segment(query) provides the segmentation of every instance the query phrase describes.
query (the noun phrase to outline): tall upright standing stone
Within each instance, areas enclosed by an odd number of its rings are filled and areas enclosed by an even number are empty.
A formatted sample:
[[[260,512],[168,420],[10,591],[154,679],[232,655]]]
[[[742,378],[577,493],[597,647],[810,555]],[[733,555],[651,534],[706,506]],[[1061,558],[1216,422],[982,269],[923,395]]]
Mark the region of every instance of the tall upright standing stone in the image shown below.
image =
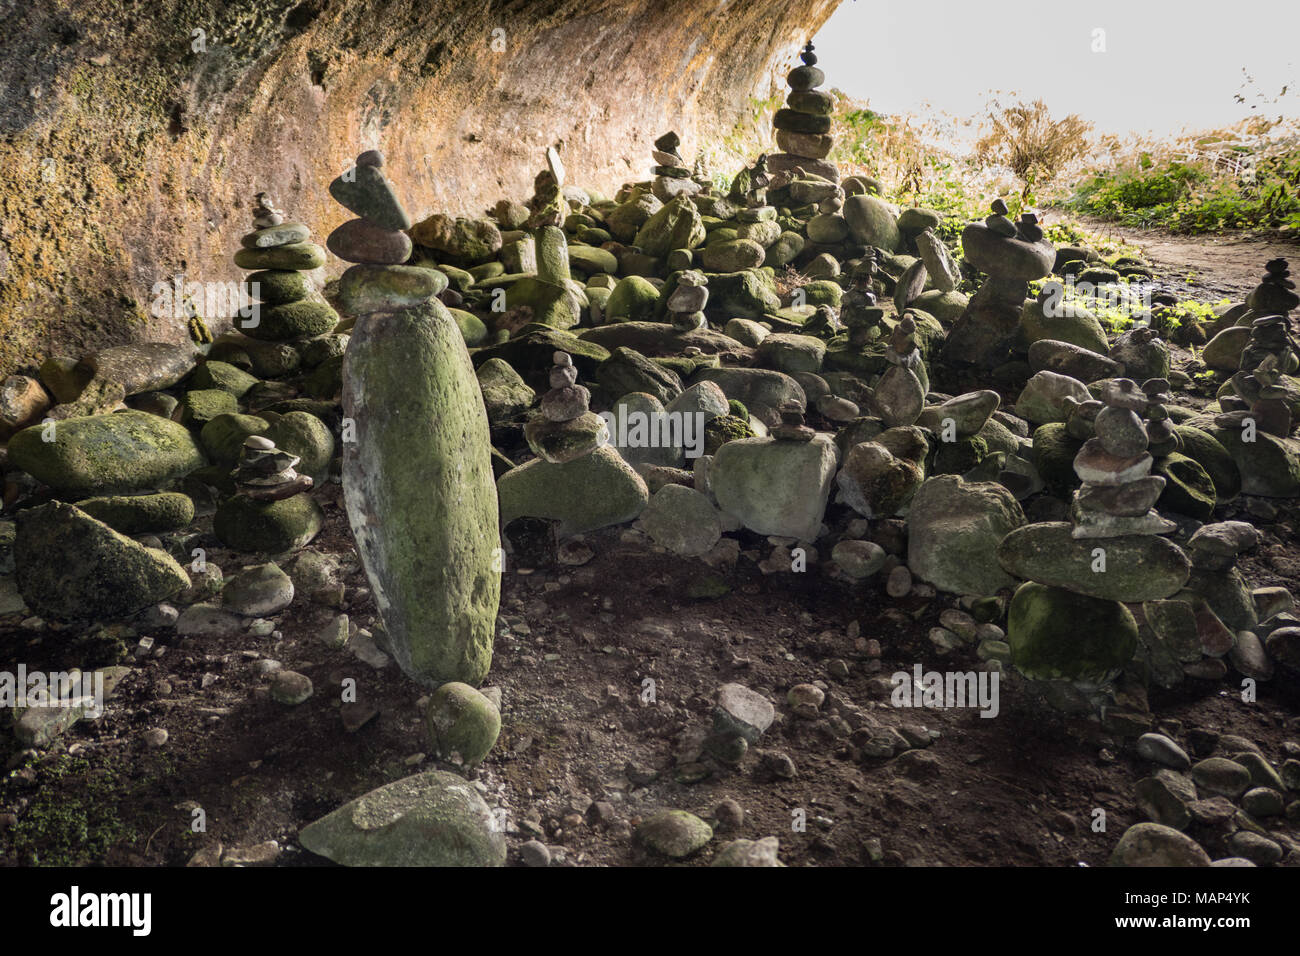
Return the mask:
[[[464,340],[453,317],[433,296],[434,285],[420,283],[421,269],[400,265],[405,245],[393,236],[412,224],[381,168],[382,156],[372,150],[359,156],[355,167],[331,183],[330,193],[365,224],[346,223],[332,238],[331,249],[358,263],[345,272],[339,287],[349,289],[344,306],[358,318],[343,361],[343,413],[355,429],[355,441],[344,440],[343,482],[348,519],[395,657],[404,674],[429,687],[453,681],[479,686],[489,670],[499,597],[497,499],[492,470],[488,420]]]

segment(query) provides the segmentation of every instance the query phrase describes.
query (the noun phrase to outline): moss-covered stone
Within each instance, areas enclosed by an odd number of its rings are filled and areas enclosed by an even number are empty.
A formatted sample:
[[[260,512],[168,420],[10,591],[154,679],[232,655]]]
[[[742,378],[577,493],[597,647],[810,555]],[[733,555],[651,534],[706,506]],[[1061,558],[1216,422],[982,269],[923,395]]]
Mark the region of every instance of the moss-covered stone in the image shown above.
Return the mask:
[[[253,272],[245,278],[245,291],[252,298],[257,299],[269,305],[276,305],[308,298],[315,290],[308,274],[298,271],[276,269]]]
[[[1176,453],[1171,453],[1165,457],[1157,460],[1153,472],[1166,478],[1166,484],[1157,502],[1157,508],[1161,511],[1171,511],[1204,521],[1211,517],[1216,503],[1214,483],[1205,469],[1197,462],[1189,457]]]
[[[434,752],[442,759],[473,767],[483,760],[497,740],[501,726],[500,714],[495,704],[477,689],[461,682],[448,682],[435,690],[430,697],[425,716],[425,726]]]
[[[230,393],[238,399],[243,397],[258,381],[256,377],[231,364],[219,361],[208,361],[196,367],[189,380],[190,388],[202,390],[221,389]]]
[[[1238,466],[1221,442],[1204,430],[1189,425],[1175,425],[1174,430],[1182,441],[1182,454],[1199,463],[1209,476],[1213,484],[1217,502],[1222,503],[1236,497],[1241,491],[1241,476]]]
[[[607,322],[644,321],[654,318],[660,295],[658,288],[647,279],[639,276],[628,276],[621,279],[610,294],[605,306],[605,318]]]
[[[220,505],[213,518],[213,531],[224,545],[238,551],[253,553],[279,554],[305,547],[321,530],[325,518],[318,504],[306,493],[273,502],[258,502],[241,495],[234,496]]]
[[[706,232],[698,210],[689,197],[682,196],[672,200],[646,219],[637,232],[633,243],[648,255],[658,258],[664,257],[671,251],[677,249],[693,249],[704,241]]]
[[[508,853],[503,829],[495,825],[488,807],[475,790],[456,774],[434,770],[411,776],[371,791],[303,828],[298,837],[303,848],[345,866],[465,867],[502,866]]]
[[[34,613],[60,620],[94,618],[102,621],[122,618],[169,597],[189,586],[189,578],[177,562],[163,551],[144,547],[71,505],[54,502],[18,513],[15,547],[16,577],[23,599]]]
[[[501,477],[498,483],[502,527],[521,516],[558,521],[560,534],[577,534],[634,520],[645,508],[650,494],[645,481],[625,462],[616,449],[606,446],[563,464],[554,464],[538,458],[514,468]]]
[[[191,433],[181,425],[145,412],[132,411],[63,420],[51,426],[36,425],[16,433],[8,444],[9,463],[59,492],[70,494],[92,494],[158,487],[207,463]]]
[[[454,680],[478,686],[490,666],[500,585],[496,488],[492,477],[489,427],[478,384],[460,329],[440,301],[433,300],[415,309],[378,315],[359,325],[350,343],[344,378],[343,407],[356,426],[356,442],[345,446],[343,465],[344,490],[350,524],[398,665],[410,678],[430,686]]]
[[[319,268],[326,264],[326,253],[322,247],[312,242],[302,242],[262,249],[241,249],[234,256],[235,265],[243,269],[258,270],[285,270],[308,271]]]
[[[217,464],[233,466],[239,459],[244,441],[252,435],[266,435],[271,425],[266,419],[257,416],[234,413],[227,413],[218,416],[204,425],[200,433],[200,442],[210,458]]]
[[[438,271],[414,266],[357,264],[347,269],[339,279],[339,305],[349,315],[361,315],[379,311],[392,310],[416,305],[434,296],[447,285],[447,278]]]
[[[1187,582],[1191,569],[1189,560],[1180,548],[1165,538],[1153,535],[1129,535],[1099,539],[1075,539],[1069,522],[1047,522],[1024,526],[1009,533],[998,548],[998,559],[1004,569],[1017,577],[1068,589],[1099,598],[1129,602],[1147,601],[1167,598],[1178,592]]]
[[[277,447],[301,458],[297,471],[318,478],[327,474],[335,447],[334,436],[326,424],[316,416],[305,411],[294,411],[284,415],[270,425],[265,434]]]
[[[235,395],[223,389],[214,388],[210,389],[194,389],[186,393],[180,401],[182,424],[194,427],[201,427],[220,415],[238,412],[238,401]]]
[[[1073,468],[1073,461],[1083,443],[1069,435],[1064,423],[1050,423],[1041,426],[1033,432],[1032,451],[1033,462],[1040,476],[1049,487],[1059,492],[1078,486],[1080,482]]]
[[[260,308],[258,313],[260,321],[256,325],[246,322],[240,323],[240,329],[246,336],[260,341],[285,342],[324,334],[331,331],[339,323],[339,316],[328,303],[320,299],[309,298],[290,303]]]
[[[111,496],[82,499],[76,506],[91,517],[103,522],[122,534],[133,535],[150,533],[155,534],[176,531],[194,520],[194,503],[190,497],[182,493],[168,492],[155,494],[131,496]]]
[[[1128,664],[1137,648],[1137,624],[1129,610],[1121,602],[1090,597],[1056,587],[1028,582],[1017,588],[1008,612],[1007,641],[1011,648],[1013,666],[1028,678],[1041,680],[1064,679],[1097,683],[1112,678]]]

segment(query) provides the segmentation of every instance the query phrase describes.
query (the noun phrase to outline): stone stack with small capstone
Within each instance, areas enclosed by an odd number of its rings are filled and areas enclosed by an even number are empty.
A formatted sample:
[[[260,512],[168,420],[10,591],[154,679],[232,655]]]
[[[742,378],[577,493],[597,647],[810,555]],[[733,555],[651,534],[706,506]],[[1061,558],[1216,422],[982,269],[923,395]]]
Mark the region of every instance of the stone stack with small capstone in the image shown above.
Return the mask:
[[[816,67],[817,59],[813,45],[810,41],[800,55],[802,63],[788,74],[787,81],[790,88],[786,107],[777,111],[773,120],[777,144],[783,152],[769,156],[769,169],[778,173],[800,168],[806,172],[838,184],[839,174],[837,167],[825,159],[834,145],[831,114],[834,108],[834,100],[831,94],[817,89],[825,82],[825,73]]]
[[[707,328],[707,322],[704,312],[709,296],[707,278],[703,273],[696,270],[686,270],[679,275],[677,286],[668,299],[667,306],[671,323],[677,331],[686,332]]]
[[[263,436],[254,435],[246,439],[242,447],[239,464],[231,473],[237,492],[255,501],[269,502],[281,500],[311,489],[313,485],[313,478],[305,475],[299,475],[295,469],[301,458],[277,448],[271,440]]]
[[[970,223],[962,232],[963,257],[987,277],[978,291],[971,296],[966,310],[954,325],[945,342],[941,355],[945,364],[956,367],[973,365],[991,370],[1009,361],[1016,342],[1029,283],[1051,273],[1056,257],[1055,249],[1045,238],[1036,214],[1026,211],[1017,223],[1009,218],[1006,203],[997,198],[991,205],[991,214],[982,222]]]
[[[244,282],[249,295],[260,300],[250,316],[235,318],[235,327],[248,337],[269,342],[291,342],[314,337],[331,331],[339,322],[339,315],[318,293],[308,273],[325,265],[325,251],[311,240],[310,229],[302,223],[286,222],[284,215],[265,192],[258,192],[252,204],[254,230],[241,238],[242,248],[235,256],[236,265],[251,272]]]
[[[652,191],[657,198],[666,203],[680,196],[691,196],[700,192],[702,188],[692,177],[692,170],[680,154],[679,149],[681,143],[680,136],[671,130],[655,140],[652,155],[654,161]]]
[[[432,270],[403,265],[412,252],[412,242],[406,231],[412,227],[411,218],[383,171],[384,157],[378,150],[369,150],[358,155],[354,166],[334,180],[329,187],[330,195],[358,217],[342,224],[328,236],[327,243],[331,253],[352,264],[339,279],[339,302],[347,313],[357,316],[398,310],[418,305],[432,298],[438,290],[438,274]]]
[[[1075,458],[1074,470],[1084,484],[1074,493],[1073,538],[1106,538],[1124,535],[1169,534],[1177,525],[1161,517],[1153,508],[1167,481],[1163,477],[1151,474],[1153,459],[1148,423],[1143,418],[1153,404],[1152,398],[1129,379],[1116,379],[1107,383],[1102,396],[1104,407],[1097,411],[1093,426],[1094,436],[1086,441]],[[1167,420],[1167,410],[1164,419],[1156,419],[1155,425]]]
[[[577,370],[569,353],[557,350],[549,377],[551,389],[543,395],[540,404],[540,417],[525,425],[525,437],[532,451],[540,458],[554,464],[566,463],[592,452],[608,442],[609,436],[605,420],[589,410],[590,391],[577,382]]]
[[[877,267],[874,257],[867,256],[851,269],[849,288],[844,292],[841,303],[840,319],[849,330],[849,345],[856,349],[861,349],[879,338],[885,314],[884,308],[878,305],[874,289]]]

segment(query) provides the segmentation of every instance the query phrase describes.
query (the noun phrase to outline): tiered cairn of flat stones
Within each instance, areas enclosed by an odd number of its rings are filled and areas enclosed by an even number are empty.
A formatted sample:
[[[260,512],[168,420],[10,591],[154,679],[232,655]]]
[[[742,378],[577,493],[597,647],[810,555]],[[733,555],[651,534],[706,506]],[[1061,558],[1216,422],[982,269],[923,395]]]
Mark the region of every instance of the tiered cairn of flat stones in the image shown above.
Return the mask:
[[[284,215],[264,192],[258,192],[253,203],[253,231],[241,238],[243,248],[235,256],[236,266],[253,272],[245,279],[246,290],[260,301],[252,317],[235,319],[235,325],[244,334],[255,339],[273,342],[290,342],[329,333],[339,323],[339,316],[319,294],[307,273],[324,265],[325,253],[319,245],[310,241],[311,233],[305,224],[284,221]]]
[[[1168,412],[1151,399],[1162,397],[1159,393],[1149,395],[1129,379],[1115,379],[1107,383],[1103,393],[1103,407],[1097,411],[1093,426],[1094,436],[1086,441],[1075,458],[1074,470],[1084,484],[1074,493],[1073,538],[1105,538],[1126,535],[1167,534],[1177,528],[1176,524],[1163,518],[1153,509],[1166,483],[1165,478],[1150,473],[1154,462],[1152,437],[1148,429],[1156,432],[1159,450],[1166,454],[1171,450],[1172,430],[1168,429]],[[1148,423],[1142,418],[1157,406],[1164,416]]]
[[[566,463],[592,452],[608,442],[609,434],[605,420],[589,410],[590,391],[577,383],[577,370],[568,352],[556,351],[553,358],[555,364],[549,374],[550,390],[543,395],[540,404],[541,417],[525,425],[525,437],[531,449],[539,458],[554,464]]]
[[[866,256],[851,269],[849,285],[842,296],[840,318],[849,331],[849,343],[855,348],[865,347],[880,337],[885,311],[877,302],[874,286],[877,270],[877,266],[874,256]]]
[[[686,332],[707,328],[707,320],[703,310],[708,302],[709,292],[705,275],[697,270],[686,270],[679,275],[677,286],[666,302],[671,324],[679,331]]]
[[[957,367],[975,365],[991,370],[1009,360],[1019,327],[1021,313],[1028,293],[1028,283],[1050,274],[1055,263],[1055,249],[1045,238],[1035,213],[1026,212],[1017,223],[1007,216],[1008,208],[1000,198],[991,203],[991,214],[981,223],[971,223],[962,232],[963,257],[989,277],[970,300],[966,311],[956,322],[944,345],[942,356],[945,363]]]
[[[816,89],[825,82],[825,73],[816,67],[817,59],[810,41],[801,54],[802,64],[788,73],[787,82],[790,88],[786,107],[777,111],[773,120],[777,143],[782,151],[769,157],[769,168],[778,174],[800,168],[805,172],[838,183],[839,175],[837,167],[825,159],[835,143],[831,131],[834,100],[830,94]]]
[[[240,462],[230,474],[238,493],[258,502],[270,502],[282,500],[313,488],[313,479],[309,476],[299,475],[295,469],[302,459],[279,448],[267,437],[254,435],[246,439],[241,450]]]
[[[326,243],[333,254],[353,265],[344,272],[339,281],[339,301],[345,312],[354,316],[402,309],[418,305],[433,297],[438,290],[437,276],[433,271],[404,265],[412,252],[412,241],[405,231],[411,227],[412,221],[382,169],[385,157],[376,149],[359,154],[354,165],[329,185],[330,195],[358,217],[343,223],[330,234]]]
[[[1239,370],[1229,380],[1235,394],[1221,396],[1219,402],[1224,413],[1216,418],[1216,424],[1238,429],[1246,418],[1254,419],[1257,429],[1281,438],[1288,438],[1294,425],[1286,390],[1278,381],[1293,365],[1297,344],[1290,334],[1287,313],[1299,304],[1286,259],[1274,259],[1266,264],[1266,277],[1247,300],[1255,310],[1269,312],[1251,321],[1249,338],[1241,353]]]
[[[654,176],[652,191],[657,198],[666,203],[679,196],[690,196],[699,193],[702,187],[693,176],[693,172],[679,152],[680,138],[676,132],[671,131],[655,139],[652,154],[654,162],[651,172]]]

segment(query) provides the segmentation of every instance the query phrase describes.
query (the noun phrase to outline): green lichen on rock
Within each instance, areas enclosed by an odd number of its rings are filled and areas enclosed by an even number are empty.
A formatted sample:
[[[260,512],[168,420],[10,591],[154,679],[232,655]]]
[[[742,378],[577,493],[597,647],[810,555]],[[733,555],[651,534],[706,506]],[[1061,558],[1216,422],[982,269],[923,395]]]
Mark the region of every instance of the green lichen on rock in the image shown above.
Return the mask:
[[[1112,677],[1128,664],[1137,648],[1137,624],[1129,610],[1117,601],[1093,598],[1059,588],[1028,582],[1017,589],[1008,612],[1007,641],[1011,648],[1013,666],[1027,677],[1045,680],[1058,678],[1099,682]]]
[[[168,598],[190,585],[189,577],[175,560],[161,550],[147,548],[76,508],[58,501],[18,513],[15,545],[16,577],[20,592],[28,607],[37,614],[60,620],[87,618],[106,620],[122,618]]]
[[[320,532],[324,522],[324,515],[319,505],[306,493],[273,502],[258,502],[238,494],[222,503],[213,517],[213,532],[222,543],[235,550],[252,553],[280,554],[304,547]]]
[[[362,318],[357,324],[344,362],[343,407],[356,426],[356,442],[345,446],[343,469],[345,498],[350,524],[398,664],[411,679],[433,687],[452,680],[476,686],[485,678],[490,664],[499,594],[497,503],[487,417],[476,378],[459,328],[442,304],[434,300],[412,309]]]
[[[277,447],[302,458],[296,469],[301,474],[319,477],[327,473],[334,453],[335,443],[333,434],[321,419],[305,411],[294,411],[284,415],[267,429],[265,436],[275,443]]]
[[[345,866],[398,866],[431,867],[499,866],[505,863],[507,848],[503,829],[495,825],[487,805],[468,782],[452,773],[434,770],[408,777],[367,793],[303,828],[298,839],[305,849]]]
[[[15,434],[8,445],[9,463],[59,492],[70,494],[97,494],[157,487],[206,464],[203,453],[191,434],[180,424],[145,412],[128,412],[72,418],[50,425],[34,425]]]
[[[425,716],[425,724],[434,752],[445,760],[455,761],[470,767],[479,764],[495,744],[501,729],[501,717],[496,705],[477,689],[461,682],[449,682],[436,689],[430,697]]]
[[[184,527],[194,520],[194,503],[189,496],[174,491],[155,494],[130,496],[110,496],[85,499],[77,502],[77,507],[90,516],[105,523],[118,532],[129,535],[170,532]]]

